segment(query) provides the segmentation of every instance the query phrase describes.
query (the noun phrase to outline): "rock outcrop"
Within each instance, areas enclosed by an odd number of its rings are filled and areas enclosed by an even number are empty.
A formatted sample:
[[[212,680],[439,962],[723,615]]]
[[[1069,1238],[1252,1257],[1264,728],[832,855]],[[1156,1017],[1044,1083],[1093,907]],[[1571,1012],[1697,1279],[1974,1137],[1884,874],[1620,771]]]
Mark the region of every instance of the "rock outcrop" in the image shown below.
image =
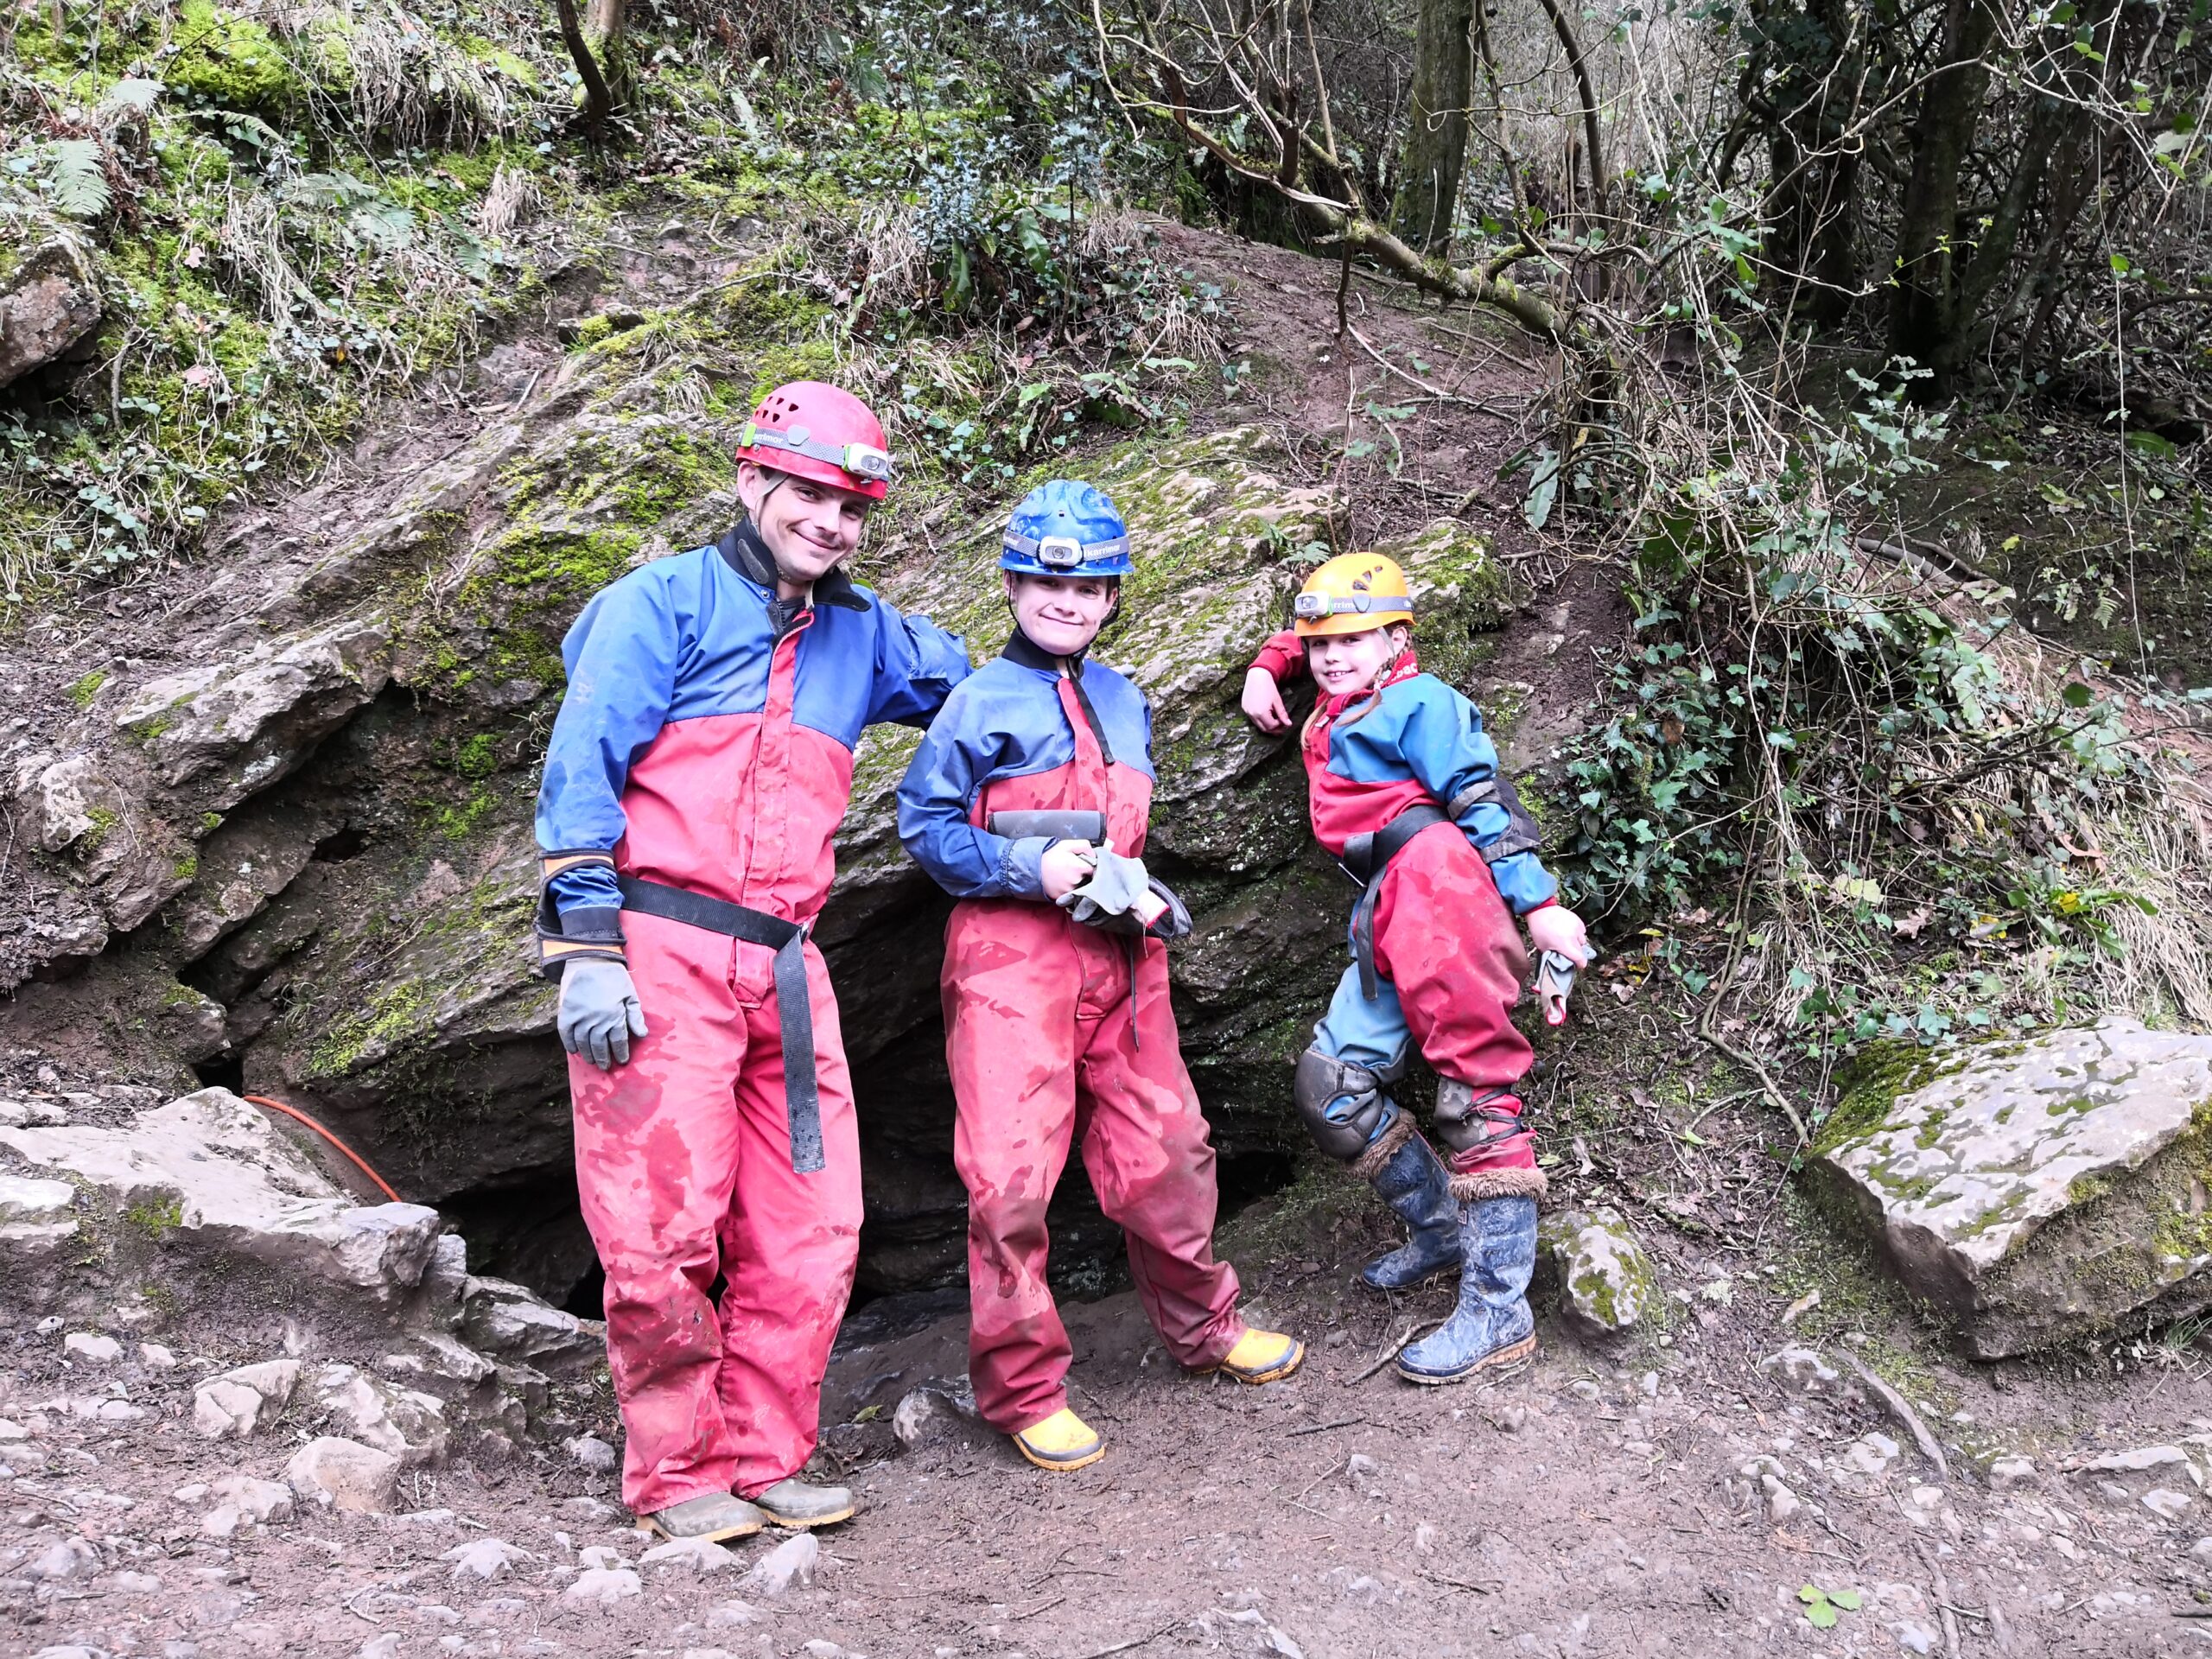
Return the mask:
[[[36,849],[0,939],[0,982],[18,985],[0,1037],[101,1018],[139,1066],[239,1083],[322,1115],[401,1192],[461,1226],[484,1262],[562,1300],[593,1262],[574,1201],[563,1058],[550,1035],[553,988],[533,974],[527,938],[537,885],[530,811],[543,735],[563,683],[557,642],[588,594],[644,560],[707,538],[734,516],[728,442],[750,389],[709,386],[704,415],[670,414],[670,341],[793,337],[792,302],[736,284],[570,354],[556,378],[456,453],[382,471],[383,491],[308,493],[280,524],[241,524],[223,574],[168,621],[173,640],[70,688],[83,713],[16,762],[18,816]],[[1349,888],[1311,843],[1293,743],[1255,733],[1236,709],[1244,664],[1285,614],[1306,562],[1347,533],[1342,501],[1298,480],[1294,457],[1268,430],[1244,426],[1168,441],[1154,434],[1079,468],[1116,497],[1130,521],[1139,570],[1097,654],[1135,675],[1154,703],[1158,775],[1150,861],[1192,904],[1198,931],[1176,954],[1177,1010],[1232,1194],[1272,1180],[1302,1142],[1287,1110],[1288,1070],[1340,967]],[[817,930],[838,989],[861,1111],[867,1206],[861,1284],[875,1291],[921,1286],[958,1266],[965,1201],[950,1159],[951,1112],[936,985],[946,903],[897,845],[891,796],[915,736],[879,729],[862,743],[833,898]],[[855,573],[892,601],[963,632],[979,658],[1003,642],[995,512],[963,526],[925,501],[891,518]],[[1466,685],[1507,612],[1503,572],[1467,524],[1414,520],[1383,545],[1407,563],[1423,601],[1420,649],[1431,670]],[[1055,1237],[1064,1253],[1112,1236],[1077,1182],[1066,1185]]]
[[[463,1240],[443,1230],[438,1212],[414,1204],[363,1204],[326,1175],[316,1156],[264,1111],[222,1089],[211,1089],[141,1111],[79,1109],[69,1122],[0,1129],[0,1213],[18,1217],[0,1224],[0,1306],[22,1313],[158,1323],[181,1308],[222,1324],[227,1335],[376,1356],[372,1364],[325,1363],[310,1368],[289,1356],[242,1366],[207,1378],[194,1389],[191,1427],[201,1438],[252,1440],[282,1416],[321,1424],[405,1465],[443,1460],[453,1427],[465,1423],[515,1440],[549,1402],[556,1379],[581,1380],[604,1360],[601,1327],[543,1304],[518,1285],[469,1274]],[[68,1338],[81,1359],[120,1354],[112,1338],[92,1333]]]
[[[2094,1335],[2120,1324],[2173,1320],[2212,1306],[2212,1036],[2152,1031],[2128,1019],[2110,1019],[2095,1026],[1904,1065],[1901,1078],[1863,1082],[1847,1096],[1819,1146],[1815,1167],[1878,1242],[1908,1287],[1953,1318],[1972,1352],[1992,1359]]]

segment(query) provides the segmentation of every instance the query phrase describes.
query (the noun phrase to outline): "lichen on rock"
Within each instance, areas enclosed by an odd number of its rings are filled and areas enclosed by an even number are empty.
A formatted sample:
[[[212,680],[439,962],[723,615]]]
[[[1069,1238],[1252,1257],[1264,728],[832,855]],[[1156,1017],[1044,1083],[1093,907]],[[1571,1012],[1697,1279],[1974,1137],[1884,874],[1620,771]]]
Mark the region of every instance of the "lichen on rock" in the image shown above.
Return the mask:
[[[1601,1344],[1615,1344],[1663,1326],[1666,1303],[1655,1265],[1619,1211],[1601,1205],[1591,1209],[1551,1211],[1539,1222],[1536,1286],[1539,1295],[1555,1294],[1560,1318],[1575,1334]]]
[[[2125,1319],[2172,1319],[2212,1306],[2212,1037],[2151,1031],[2132,1020],[2112,1018],[2087,1027],[1958,1052],[1938,1076],[1916,1077],[1876,1116],[1866,1111],[1823,1138],[1812,1168],[1877,1239],[1908,1287],[1949,1315],[1976,1356],[1996,1358],[2101,1333]]]

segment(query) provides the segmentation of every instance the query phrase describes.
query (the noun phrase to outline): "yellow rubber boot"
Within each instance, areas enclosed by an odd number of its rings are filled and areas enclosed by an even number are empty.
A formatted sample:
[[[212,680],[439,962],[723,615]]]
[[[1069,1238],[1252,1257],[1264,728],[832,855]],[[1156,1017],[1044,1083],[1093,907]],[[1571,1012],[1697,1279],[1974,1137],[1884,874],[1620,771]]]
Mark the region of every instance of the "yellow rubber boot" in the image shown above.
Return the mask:
[[[1249,1328],[1215,1368],[1243,1383],[1258,1385],[1287,1377],[1300,1367],[1305,1356],[1304,1344],[1291,1336]]]
[[[1045,1420],[1011,1436],[1016,1447],[1027,1460],[1041,1468],[1056,1471],[1073,1471],[1092,1465],[1104,1457],[1105,1450],[1102,1439],[1071,1409],[1064,1408]]]

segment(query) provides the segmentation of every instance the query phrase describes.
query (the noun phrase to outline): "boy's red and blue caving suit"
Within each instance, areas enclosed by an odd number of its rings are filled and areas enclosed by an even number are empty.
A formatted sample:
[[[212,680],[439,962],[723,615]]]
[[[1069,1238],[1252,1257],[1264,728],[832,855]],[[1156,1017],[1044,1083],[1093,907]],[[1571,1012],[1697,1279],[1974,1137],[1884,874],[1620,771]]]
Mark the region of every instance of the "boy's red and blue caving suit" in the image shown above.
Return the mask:
[[[1310,1058],[1352,1065],[1385,1083],[1400,1075],[1413,1045],[1441,1079],[1436,1116],[1456,1197],[1465,1199],[1544,1192],[1516,1086],[1530,1067],[1534,1051],[1510,1019],[1529,965],[1516,918],[1555,901],[1558,887],[1535,854],[1539,838],[1468,698],[1421,669],[1410,646],[1373,690],[1319,698],[1300,735],[1313,832],[1325,849],[1350,866],[1383,846],[1381,870],[1352,869],[1367,887],[1353,914],[1354,956],[1316,1033]],[[1368,1179],[1413,1132],[1413,1123],[1372,1086],[1327,1101],[1342,1122],[1318,1122],[1313,1109],[1333,1084],[1301,1088],[1300,1103],[1320,1142]],[[1253,663],[1284,684],[1307,673],[1306,642],[1288,630],[1271,637]]]
[[[1036,811],[1097,812],[1115,852],[1141,855],[1154,785],[1149,708],[1132,682],[1103,664],[1048,655],[1017,630],[1002,654],[958,686],[926,734],[899,791],[900,837],[910,852],[959,901],[948,925],[942,982],[950,1066],[958,1106],[955,1160],[969,1192],[970,1375],[981,1414],[996,1428],[1017,1434],[1064,1408],[1071,1345],[1046,1285],[1046,1207],[1076,1140],[1103,1212],[1123,1229],[1139,1297],[1173,1358],[1193,1369],[1216,1365],[1243,1334],[1234,1270],[1211,1255],[1217,1197],[1212,1147],[1197,1096],[1181,1059],[1169,995],[1166,945],[1156,937],[1114,933],[1077,922],[1044,896],[1039,864],[1054,836],[994,833],[995,815]]]
[[[610,1072],[571,1058],[576,1163],[584,1216],[604,1267],[610,1360],[626,1430],[624,1500],[643,1514],[717,1491],[750,1496],[798,1471],[817,1443],[820,1382],[852,1281],[861,1207],[857,1133],[835,999],[818,950],[802,933],[821,908],[833,874],[831,837],[848,805],[856,741],[871,722],[925,723],[970,670],[963,643],[923,618],[907,618],[836,570],[815,583],[809,602],[779,599],[772,558],[749,523],[709,545],[645,565],[594,597],[563,641],[569,685],[551,737],[536,823],[546,872],[545,955],[550,972],[567,954],[625,954],[650,1031]]]

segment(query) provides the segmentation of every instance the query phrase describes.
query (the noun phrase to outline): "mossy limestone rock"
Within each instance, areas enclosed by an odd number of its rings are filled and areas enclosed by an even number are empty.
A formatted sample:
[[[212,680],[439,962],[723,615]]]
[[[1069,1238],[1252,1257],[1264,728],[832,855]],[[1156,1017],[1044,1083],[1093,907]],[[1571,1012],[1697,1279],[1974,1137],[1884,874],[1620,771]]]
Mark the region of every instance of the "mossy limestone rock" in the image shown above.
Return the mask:
[[[1551,1212],[1539,1222],[1538,1293],[1556,1294],[1561,1319],[1576,1335],[1601,1344],[1617,1344],[1640,1332],[1655,1329],[1663,1321],[1664,1300],[1654,1264],[1618,1211],[1600,1205],[1592,1209]]]
[[[1936,1077],[1910,1076],[1883,1111],[1862,1102],[1853,1127],[1821,1144],[1813,1167],[1873,1234],[1908,1287],[1951,1315],[1974,1355],[1993,1359],[2095,1335],[2121,1323],[2176,1319],[2212,1306],[2212,1036],[2151,1031],[2134,1020],[2117,1018],[2031,1041],[1987,1045]]]
[[[90,255],[82,241],[57,220],[11,205],[0,212],[0,239],[13,243],[22,252],[0,251],[0,387],[63,356],[97,326],[103,316],[103,302]]]

